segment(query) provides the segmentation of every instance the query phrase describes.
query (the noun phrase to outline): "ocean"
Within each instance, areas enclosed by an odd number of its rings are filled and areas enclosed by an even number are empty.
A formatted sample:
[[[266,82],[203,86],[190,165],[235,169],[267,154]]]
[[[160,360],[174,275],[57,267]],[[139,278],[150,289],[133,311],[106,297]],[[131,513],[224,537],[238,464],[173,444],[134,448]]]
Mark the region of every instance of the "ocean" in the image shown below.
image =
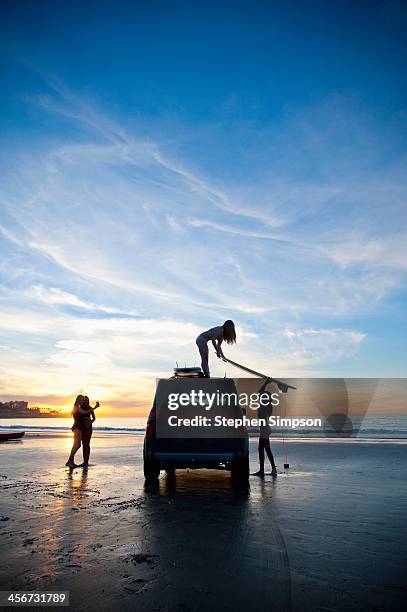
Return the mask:
[[[352,419],[355,430],[353,437],[363,439],[407,439],[407,414],[389,414],[385,415],[368,415],[361,419],[355,415]],[[0,419],[0,431],[23,430],[27,433],[42,432],[69,432],[72,424],[71,419],[59,418],[44,418],[26,419]],[[142,435],[145,431],[146,417],[120,418],[102,418],[97,418],[93,431],[106,433]],[[270,437],[279,436],[301,438],[325,438],[327,434],[320,428],[307,428],[288,429],[274,428]]]

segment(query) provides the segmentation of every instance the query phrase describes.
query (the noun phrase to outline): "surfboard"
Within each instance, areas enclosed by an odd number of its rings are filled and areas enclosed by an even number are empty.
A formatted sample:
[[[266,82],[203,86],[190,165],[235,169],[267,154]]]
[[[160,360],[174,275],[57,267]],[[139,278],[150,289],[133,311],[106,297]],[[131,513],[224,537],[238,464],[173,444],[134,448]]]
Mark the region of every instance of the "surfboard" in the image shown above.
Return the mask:
[[[282,381],[256,371],[231,360],[224,356],[220,358],[225,362],[230,364],[244,371],[252,374],[261,378],[267,379],[271,382],[275,383],[281,391],[286,392],[288,388],[295,390],[297,388]]]

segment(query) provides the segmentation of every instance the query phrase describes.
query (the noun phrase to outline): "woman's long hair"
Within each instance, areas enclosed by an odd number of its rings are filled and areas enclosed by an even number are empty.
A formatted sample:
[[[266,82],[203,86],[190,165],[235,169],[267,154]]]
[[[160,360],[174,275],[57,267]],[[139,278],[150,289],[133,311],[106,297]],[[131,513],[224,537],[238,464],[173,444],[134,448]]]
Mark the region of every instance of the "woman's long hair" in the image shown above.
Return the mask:
[[[84,400],[84,396],[82,395],[78,395],[74,403],[72,411],[72,415],[76,415],[75,414],[80,406],[81,406]]]
[[[231,344],[236,343],[236,334],[234,322],[231,320],[227,320],[223,325],[223,337],[225,341],[227,344]]]

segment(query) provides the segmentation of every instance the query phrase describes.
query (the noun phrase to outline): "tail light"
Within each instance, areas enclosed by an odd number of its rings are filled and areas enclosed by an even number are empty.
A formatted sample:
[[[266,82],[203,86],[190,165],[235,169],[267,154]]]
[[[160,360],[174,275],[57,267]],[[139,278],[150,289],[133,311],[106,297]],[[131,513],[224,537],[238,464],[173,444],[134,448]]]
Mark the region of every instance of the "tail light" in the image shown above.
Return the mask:
[[[147,423],[146,430],[146,436],[155,436],[156,430],[156,422],[154,421],[150,421]]]

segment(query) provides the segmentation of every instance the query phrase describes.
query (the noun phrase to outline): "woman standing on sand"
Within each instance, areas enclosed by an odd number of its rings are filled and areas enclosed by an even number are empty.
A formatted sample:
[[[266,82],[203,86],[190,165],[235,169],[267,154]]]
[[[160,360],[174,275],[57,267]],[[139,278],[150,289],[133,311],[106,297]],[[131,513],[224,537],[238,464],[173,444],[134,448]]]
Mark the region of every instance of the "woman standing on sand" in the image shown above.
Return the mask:
[[[78,395],[73,406],[72,415],[74,419],[74,423],[71,430],[74,432],[74,442],[66,466],[71,468],[80,467],[87,468],[89,463],[90,449],[90,442],[92,435],[92,424],[96,418],[94,412],[95,409],[99,407],[99,402],[96,402],[94,408],[91,407],[87,396]],[[79,465],[74,464],[74,456],[82,444],[83,458],[83,463]]]
[[[277,470],[273,454],[271,449],[270,442],[271,427],[268,423],[270,417],[272,413],[270,406],[265,406],[261,405],[257,412],[259,420],[265,424],[260,426],[258,446],[258,452],[260,468],[261,469],[252,475],[263,478],[265,475],[264,467],[265,461],[265,455],[266,453],[270,462],[272,470],[271,473],[272,476],[277,476]]]
[[[209,352],[208,349],[208,342],[211,341],[218,357],[223,357],[223,353],[221,347],[222,342],[224,341],[229,344],[233,344],[236,343],[236,333],[234,323],[232,320],[227,320],[223,325],[212,328],[202,333],[197,337],[196,342],[201,358],[201,366],[205,377],[210,377],[208,359]]]

